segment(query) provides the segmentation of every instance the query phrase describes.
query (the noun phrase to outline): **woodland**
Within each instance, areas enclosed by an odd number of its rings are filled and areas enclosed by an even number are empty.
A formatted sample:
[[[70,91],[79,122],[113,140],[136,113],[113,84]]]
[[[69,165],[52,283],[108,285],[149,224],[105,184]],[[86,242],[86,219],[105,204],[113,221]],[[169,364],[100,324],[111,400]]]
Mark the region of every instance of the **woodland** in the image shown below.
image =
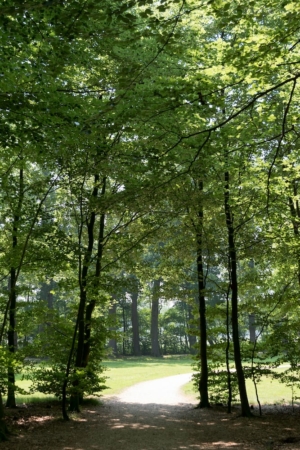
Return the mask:
[[[300,180],[299,122],[300,34],[300,3],[295,0],[100,0],[2,0],[0,8],[0,281],[0,402],[1,438],[6,436],[3,401],[8,408],[16,407],[16,395],[23,390],[16,383],[16,376],[31,380],[31,392],[51,393],[61,400],[63,419],[68,420],[68,411],[78,411],[83,396],[100,393],[106,384],[101,361],[110,352],[117,356],[193,353],[197,372],[194,378],[200,394],[199,408],[208,408],[213,401],[226,403],[229,413],[233,399],[238,398],[243,416],[251,416],[245,381],[249,377],[256,387],[263,375],[297,387],[299,383],[300,335],[300,230],[299,184]],[[277,369],[283,363],[287,369],[278,373]]]

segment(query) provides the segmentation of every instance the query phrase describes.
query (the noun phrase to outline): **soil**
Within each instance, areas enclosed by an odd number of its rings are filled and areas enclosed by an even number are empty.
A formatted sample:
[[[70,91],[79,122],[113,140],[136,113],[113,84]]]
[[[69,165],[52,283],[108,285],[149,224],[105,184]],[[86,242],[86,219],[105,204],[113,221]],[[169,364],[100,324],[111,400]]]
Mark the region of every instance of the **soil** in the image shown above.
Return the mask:
[[[213,406],[209,409],[196,409],[194,400],[183,395],[180,391],[180,386],[188,381],[187,374],[143,383],[126,390],[119,396],[103,398],[100,404],[84,407],[81,413],[72,416],[70,422],[63,422],[60,418],[60,409],[58,404],[21,405],[16,409],[6,411],[9,428],[15,432],[8,442],[0,443],[0,450],[95,450],[102,449],[113,450],[117,449],[144,450],[213,450],[221,449],[234,450],[291,450],[300,449],[300,408],[293,409],[286,405],[275,405],[263,408],[263,417],[259,416],[257,408],[253,410],[254,418],[248,419],[240,416],[239,408],[235,408],[232,414],[228,414],[223,406]]]

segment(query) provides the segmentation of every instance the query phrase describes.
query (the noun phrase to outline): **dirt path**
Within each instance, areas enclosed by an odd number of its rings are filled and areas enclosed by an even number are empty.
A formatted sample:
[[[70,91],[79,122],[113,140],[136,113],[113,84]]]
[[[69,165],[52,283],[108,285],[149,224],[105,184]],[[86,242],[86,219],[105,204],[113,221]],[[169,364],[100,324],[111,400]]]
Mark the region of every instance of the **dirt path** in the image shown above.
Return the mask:
[[[181,385],[188,381],[188,375],[179,376],[141,383],[125,391],[121,396],[104,399],[102,406],[86,408],[83,412],[73,417],[71,421],[66,423],[57,418],[59,410],[43,408],[21,408],[12,412],[12,422],[15,423],[18,435],[11,438],[10,442],[0,444],[0,450],[138,450],[214,450],[218,449],[235,450],[300,450],[300,414],[297,412],[292,415],[288,409],[275,410],[274,408],[261,418],[246,419],[239,417],[238,410],[229,416],[222,407],[205,410],[195,409],[189,398],[184,397],[178,390]]]
[[[174,405],[182,403],[191,403],[196,406],[197,402],[194,399],[186,397],[181,390],[182,386],[188,383],[192,377],[192,373],[188,374],[183,374],[159,379],[140,383],[133,386],[127,389],[122,393],[116,397],[117,400],[123,402],[141,404],[153,404]]]

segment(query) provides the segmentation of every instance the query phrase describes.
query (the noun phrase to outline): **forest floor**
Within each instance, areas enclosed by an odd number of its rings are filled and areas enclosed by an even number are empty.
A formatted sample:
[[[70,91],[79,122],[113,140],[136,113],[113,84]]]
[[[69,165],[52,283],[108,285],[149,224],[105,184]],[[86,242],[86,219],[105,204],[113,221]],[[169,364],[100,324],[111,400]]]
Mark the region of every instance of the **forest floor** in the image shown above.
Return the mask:
[[[0,450],[114,450],[118,449],[127,450],[215,450],[219,449],[234,450],[300,450],[300,408],[293,409],[289,406],[275,405],[263,408],[263,416],[259,417],[257,408],[253,409],[254,417],[250,419],[240,417],[238,407],[229,415],[223,406],[215,406],[207,410],[195,408],[195,401],[183,395],[180,391],[180,387],[187,382],[190,375],[185,374],[141,383],[126,390],[119,396],[105,397],[101,404],[85,407],[81,413],[73,415],[69,422],[64,422],[59,418],[60,412],[58,405],[40,404],[21,406],[14,410],[7,410],[7,419],[9,426],[14,432],[9,441],[0,444]]]

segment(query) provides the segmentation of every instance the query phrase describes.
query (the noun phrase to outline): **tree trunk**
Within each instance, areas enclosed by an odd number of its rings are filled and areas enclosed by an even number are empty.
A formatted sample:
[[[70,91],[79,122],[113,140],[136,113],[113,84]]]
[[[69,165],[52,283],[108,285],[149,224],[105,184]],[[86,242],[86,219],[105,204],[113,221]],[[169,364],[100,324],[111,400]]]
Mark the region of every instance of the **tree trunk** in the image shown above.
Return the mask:
[[[8,387],[6,407],[14,408],[16,407],[15,392],[15,377],[13,361],[17,347],[16,336],[16,315],[17,297],[16,293],[17,275],[17,269],[13,264],[10,270],[10,280],[9,303],[9,318],[8,341],[8,348],[11,355],[11,361],[8,366]],[[18,243],[18,233],[19,223],[23,201],[24,193],[24,175],[22,167],[19,172],[19,195],[17,208],[14,217],[13,223],[12,244],[13,256],[15,259],[15,253]]]
[[[115,319],[116,321],[116,314],[117,304],[115,303],[113,303],[111,307],[109,309],[109,313],[112,317],[113,315],[113,323],[114,325],[110,327],[110,331],[111,331],[114,333],[116,330]],[[108,345],[112,350],[113,354],[116,355],[118,354],[117,343],[116,339],[114,338],[110,338],[109,341]]]
[[[3,405],[2,394],[0,391],[0,442],[5,441],[9,438],[8,437],[9,432],[5,423],[4,418],[4,410]]]
[[[125,299],[123,298],[120,303],[122,310],[122,323],[123,327],[122,346],[122,352],[123,356],[126,356],[127,352],[128,342],[127,334],[128,324],[128,318],[127,314],[128,306]]]
[[[249,327],[250,341],[251,343],[255,343],[256,341],[256,333],[255,318],[255,314],[249,314]]]
[[[229,274],[231,286],[232,320],[232,337],[233,343],[235,364],[242,411],[242,416],[251,417],[252,415],[248,400],[241,356],[239,335],[238,314],[238,288],[237,265],[237,258],[234,234],[233,216],[231,210],[230,202],[229,179],[229,172],[225,171],[225,178],[224,203],[227,231],[228,233],[228,250]]]
[[[88,363],[90,352],[90,348],[91,326],[92,315],[96,305],[96,298],[98,294],[99,290],[99,286],[101,271],[101,266],[103,253],[104,243],[105,218],[105,214],[103,212],[100,216],[99,231],[98,236],[97,251],[95,273],[93,286],[92,299],[88,304],[86,309],[85,324],[85,337],[83,353],[83,357],[82,366],[86,367]],[[102,187],[101,196],[104,196],[106,188],[106,179],[104,176]]]
[[[198,327],[195,327],[192,322],[196,320],[195,319],[193,313],[192,307],[191,305],[187,305],[188,307],[188,319],[189,323],[188,328],[188,335],[189,349],[191,354],[196,354],[197,351],[195,347],[196,347],[196,341],[197,343],[196,334],[193,334],[193,330],[198,333]]]
[[[93,250],[94,242],[94,229],[96,217],[96,212],[92,211],[87,222],[87,230],[88,244],[84,256],[82,267],[79,272],[79,279],[80,295],[77,319],[78,332],[77,341],[77,346],[75,362],[75,367],[80,368],[84,367],[84,354],[86,343],[86,321],[85,321],[87,298],[87,278]],[[74,392],[71,396],[70,401],[69,411],[80,412],[79,403],[82,393],[78,387],[79,385],[79,380],[75,380],[73,383]],[[99,175],[95,175],[94,180],[94,186],[92,194],[92,198],[96,200],[98,193]]]
[[[151,306],[151,355],[155,357],[162,357],[161,352],[159,344],[159,329],[158,325],[159,311],[159,297],[160,291],[161,279],[156,279],[153,283],[152,303]]]
[[[189,353],[189,340],[188,335],[189,317],[189,306],[186,302],[182,302],[183,310],[183,326],[184,346],[184,353],[187,354]]]
[[[230,360],[230,356],[229,352],[230,348],[230,313],[229,308],[230,310],[229,303],[230,287],[229,285],[227,290],[226,297],[226,348],[225,352],[226,358],[227,382],[228,395],[227,406],[227,412],[231,414],[232,408],[232,385],[231,381]]]
[[[138,308],[138,292],[132,292],[131,295],[132,302],[131,307],[131,319],[132,323],[133,341],[133,352],[134,356],[139,356],[141,355],[140,346],[139,325]]]
[[[198,286],[199,304],[200,326],[200,357],[201,371],[199,383],[200,402],[199,407],[204,408],[210,407],[208,392],[208,374],[207,351],[207,334],[206,313],[205,290],[205,283],[203,261],[203,208],[201,203],[198,213],[197,236],[197,266]],[[201,180],[199,184],[200,195],[203,191],[203,182]],[[200,198],[200,204],[202,201]]]
[[[8,346],[11,356],[12,361],[16,350],[15,339],[15,315],[16,303],[15,280],[15,270],[13,267],[11,270],[11,278],[10,301],[9,321],[8,340]],[[11,360],[8,365],[8,385],[6,407],[16,408],[15,391],[15,378],[14,367]]]
[[[0,442],[5,441],[8,439],[7,436],[9,433],[9,432],[5,423],[4,418],[5,417],[3,403],[2,394],[0,390]],[[6,319],[6,315],[5,314],[3,325],[2,323],[2,328],[0,338],[0,346],[2,342],[3,333],[3,330],[5,326]]]

